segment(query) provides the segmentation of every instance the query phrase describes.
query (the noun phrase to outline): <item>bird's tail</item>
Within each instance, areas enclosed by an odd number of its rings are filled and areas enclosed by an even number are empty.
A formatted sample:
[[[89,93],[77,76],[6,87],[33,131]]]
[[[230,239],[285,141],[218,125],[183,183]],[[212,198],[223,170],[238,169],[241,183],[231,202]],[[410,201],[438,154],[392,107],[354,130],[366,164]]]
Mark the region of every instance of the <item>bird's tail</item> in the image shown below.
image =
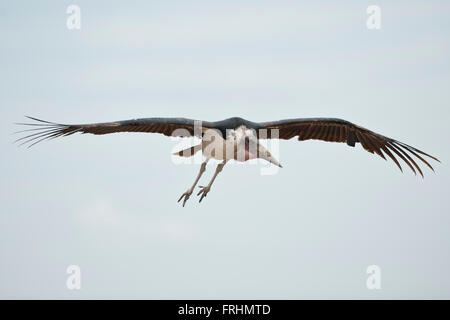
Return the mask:
[[[194,154],[202,149],[202,144],[198,144],[200,145],[193,146],[189,148],[173,153],[175,155],[176,155],[184,157],[190,157],[194,155]]]

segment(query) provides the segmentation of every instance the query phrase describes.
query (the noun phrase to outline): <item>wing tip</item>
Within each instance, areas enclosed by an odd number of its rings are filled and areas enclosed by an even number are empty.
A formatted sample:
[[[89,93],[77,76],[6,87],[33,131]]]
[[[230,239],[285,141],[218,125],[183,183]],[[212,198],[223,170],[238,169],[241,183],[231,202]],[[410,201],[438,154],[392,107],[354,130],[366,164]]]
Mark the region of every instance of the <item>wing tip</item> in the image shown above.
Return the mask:
[[[55,138],[62,135],[66,134],[66,130],[69,129],[69,126],[57,123],[47,121],[30,116],[25,115],[24,117],[37,122],[42,122],[40,123],[16,123],[14,124],[28,126],[33,126],[34,128],[30,129],[22,130],[14,132],[13,134],[27,132],[31,131],[35,131],[34,133],[28,134],[15,140],[13,143],[17,143],[22,141],[18,146],[26,145],[26,144],[30,143],[27,147],[29,148],[42,141],[49,139]],[[70,129],[69,132],[73,132]]]

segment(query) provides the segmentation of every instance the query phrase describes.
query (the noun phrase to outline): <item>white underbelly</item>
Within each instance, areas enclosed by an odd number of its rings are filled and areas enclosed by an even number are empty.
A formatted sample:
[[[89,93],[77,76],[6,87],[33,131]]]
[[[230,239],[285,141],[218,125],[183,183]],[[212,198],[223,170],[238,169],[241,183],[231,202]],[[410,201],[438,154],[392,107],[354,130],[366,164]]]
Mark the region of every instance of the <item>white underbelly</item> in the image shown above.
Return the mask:
[[[234,158],[235,148],[235,144],[233,141],[225,140],[220,136],[216,136],[214,140],[210,142],[211,141],[206,141],[202,142],[202,148],[203,156],[208,159],[225,160],[229,160]]]

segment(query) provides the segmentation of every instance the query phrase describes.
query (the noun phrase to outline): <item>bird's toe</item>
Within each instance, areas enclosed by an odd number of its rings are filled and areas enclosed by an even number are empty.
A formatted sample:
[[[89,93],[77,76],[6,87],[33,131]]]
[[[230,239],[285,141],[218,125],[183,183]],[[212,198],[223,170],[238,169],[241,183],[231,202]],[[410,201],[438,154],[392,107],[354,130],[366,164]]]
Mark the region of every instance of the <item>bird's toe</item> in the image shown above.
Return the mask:
[[[201,195],[201,198],[200,196],[199,202],[201,202],[207,195],[210,189],[210,187],[208,186],[199,186],[201,190],[198,192],[197,196]]]
[[[186,202],[189,198],[192,193],[192,190],[187,190],[189,191],[184,192],[180,197],[177,202],[179,202],[184,198],[182,206],[184,207]]]

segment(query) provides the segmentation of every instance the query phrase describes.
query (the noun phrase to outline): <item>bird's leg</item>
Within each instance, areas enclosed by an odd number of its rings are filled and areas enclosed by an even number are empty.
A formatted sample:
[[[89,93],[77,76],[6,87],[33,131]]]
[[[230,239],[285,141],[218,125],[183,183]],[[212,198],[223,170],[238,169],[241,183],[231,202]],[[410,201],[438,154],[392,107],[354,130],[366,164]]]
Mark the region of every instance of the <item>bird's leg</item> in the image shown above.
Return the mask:
[[[224,160],[222,163],[218,164],[218,165],[214,174],[211,180],[207,186],[198,186],[202,189],[198,192],[197,196],[198,195],[202,194],[201,195],[199,202],[201,202],[204,197],[206,197],[206,196],[210,190],[212,184],[217,176],[222,170],[227,161],[228,160]]]
[[[198,182],[200,178],[205,171],[206,169],[206,165],[208,161],[208,159],[201,164],[200,170],[193,184],[187,191],[182,194],[178,201],[179,203],[184,196],[183,204],[183,208],[184,207],[186,202],[189,198]]]

